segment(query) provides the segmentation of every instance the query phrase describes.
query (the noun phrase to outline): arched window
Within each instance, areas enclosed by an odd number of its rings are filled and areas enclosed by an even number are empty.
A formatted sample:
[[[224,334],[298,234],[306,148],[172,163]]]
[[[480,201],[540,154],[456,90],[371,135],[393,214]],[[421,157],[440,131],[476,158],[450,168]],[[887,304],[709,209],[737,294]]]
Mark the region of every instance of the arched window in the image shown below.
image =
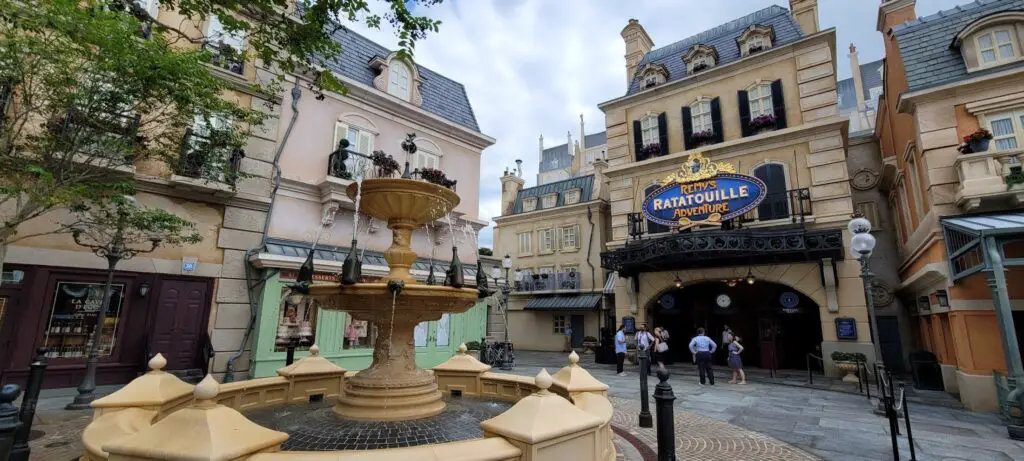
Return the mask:
[[[787,190],[787,184],[783,165],[776,163],[767,163],[758,167],[754,171],[754,176],[762,180],[767,186],[767,194],[765,199],[758,207],[758,219],[762,221],[787,218],[789,215],[789,200]]]
[[[648,235],[653,234],[669,232],[671,227],[665,225],[659,224],[649,220],[646,221],[647,226],[646,232]],[[645,197],[649,196],[652,193],[660,187],[658,184],[652,184],[645,189]]]
[[[410,72],[408,67],[404,64],[396,60],[392,60],[388,67],[389,69],[389,79],[387,88],[387,92],[392,95],[406,101],[410,101]]]

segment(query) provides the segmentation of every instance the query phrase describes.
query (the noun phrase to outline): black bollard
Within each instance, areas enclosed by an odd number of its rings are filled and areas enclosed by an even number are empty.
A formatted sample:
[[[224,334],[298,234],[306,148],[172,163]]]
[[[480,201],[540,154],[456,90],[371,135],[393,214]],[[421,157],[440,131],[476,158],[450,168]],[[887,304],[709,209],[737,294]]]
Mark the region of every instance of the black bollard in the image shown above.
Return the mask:
[[[294,358],[295,352],[298,342],[298,338],[290,338],[288,343],[286,347],[286,366],[292,365],[294,362]]]
[[[898,386],[901,391],[901,405],[905,419],[905,426],[907,434],[907,438],[910,454],[910,461],[916,461],[916,455],[912,433],[910,417],[905,392],[905,387],[902,383]]]
[[[642,350],[638,349],[637,353],[640,369],[641,410],[639,416],[639,426],[643,428],[649,428],[653,427],[653,420],[649,409],[648,388],[648,378],[647,369],[649,358],[647,350]]]
[[[29,437],[43,380],[44,373],[48,365],[46,358],[48,349],[44,347],[37,350],[37,355],[29,367],[31,369],[21,407],[19,416],[22,426],[16,433],[9,461],[28,461],[30,457]]]
[[[669,373],[664,367],[659,367],[657,374],[659,381],[655,388],[654,397],[656,402],[657,426],[658,461],[676,461],[675,448],[674,419],[674,409],[673,404],[675,397],[671,387],[668,383]]]
[[[20,386],[13,384],[9,384],[0,388],[0,460],[8,460],[12,449],[15,434],[22,425],[18,416],[18,409],[11,403],[16,400],[20,393]]]

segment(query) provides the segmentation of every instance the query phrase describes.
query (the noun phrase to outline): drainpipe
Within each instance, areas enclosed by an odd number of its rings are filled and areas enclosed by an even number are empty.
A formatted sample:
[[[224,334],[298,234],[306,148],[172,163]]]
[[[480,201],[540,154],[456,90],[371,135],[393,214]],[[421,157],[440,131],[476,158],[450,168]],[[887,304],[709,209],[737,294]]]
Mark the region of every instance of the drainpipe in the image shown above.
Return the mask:
[[[592,289],[596,288],[595,281],[596,278],[595,269],[590,259],[590,255],[594,236],[594,232],[595,224],[592,219],[592,210],[588,205],[587,210],[587,218],[590,225],[590,236],[588,240],[588,246],[586,258],[586,262],[590,268],[591,275],[592,281]],[[602,295],[603,293],[603,286],[602,288]]]
[[[1002,337],[1005,358],[1008,370],[1008,384],[1013,388],[1007,397],[1007,401],[1019,401],[1024,405],[1024,383],[1020,382],[1024,377],[1024,367],[1018,345],[1018,339],[1014,328],[1011,308],[1003,261],[996,238],[988,235],[984,242],[992,268],[992,272],[988,280],[989,285],[993,293],[994,308]]]
[[[258,304],[257,299],[254,295],[254,290],[263,285],[269,277],[253,282],[253,276],[249,260],[251,256],[258,254],[261,249],[265,247],[272,214],[276,201],[276,196],[280,186],[281,174],[279,163],[280,158],[295,125],[299,114],[298,103],[302,93],[299,84],[299,80],[296,76],[295,83],[291,91],[291,103],[292,115],[285,133],[276,152],[272,163],[273,175],[273,188],[271,194],[271,199],[263,228],[260,246],[247,250],[243,262],[247,286],[247,294],[250,310],[250,319],[238,349],[227,361],[224,382],[234,382],[234,365],[238,358],[242,355],[256,323],[258,311]]]

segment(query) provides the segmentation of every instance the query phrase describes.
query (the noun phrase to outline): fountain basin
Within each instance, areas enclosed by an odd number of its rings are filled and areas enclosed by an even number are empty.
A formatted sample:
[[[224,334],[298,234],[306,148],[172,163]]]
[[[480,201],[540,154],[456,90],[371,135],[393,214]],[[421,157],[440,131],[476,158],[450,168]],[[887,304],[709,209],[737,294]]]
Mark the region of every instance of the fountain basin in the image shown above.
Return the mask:
[[[385,221],[398,220],[411,222],[415,226],[420,226],[443,217],[460,203],[460,198],[456,193],[444,187],[423,181],[406,179],[385,179],[366,179],[361,182],[361,199],[360,211],[377,219]],[[360,188],[360,183],[351,183],[346,190],[346,194],[354,201]]]
[[[401,292],[394,300],[394,316],[415,323],[440,319],[443,313],[461,313],[472,307],[478,299],[478,290],[472,289],[414,283],[405,285]],[[310,297],[318,302],[321,309],[342,310],[351,314],[357,319],[385,323],[390,322],[392,315],[391,303],[392,295],[386,283],[361,283],[352,285],[328,284],[310,286]]]

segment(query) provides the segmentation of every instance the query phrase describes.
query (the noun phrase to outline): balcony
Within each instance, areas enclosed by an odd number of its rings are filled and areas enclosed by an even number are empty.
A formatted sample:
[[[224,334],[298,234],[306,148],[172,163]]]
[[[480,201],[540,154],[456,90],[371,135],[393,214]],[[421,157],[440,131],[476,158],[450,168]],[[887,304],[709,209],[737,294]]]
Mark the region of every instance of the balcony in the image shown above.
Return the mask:
[[[208,41],[203,43],[203,49],[211,53],[210,64],[227,71],[239,75],[244,75],[244,56],[242,52],[225,43],[217,41]]]
[[[580,273],[576,272],[555,272],[557,273],[535,274],[521,274],[515,282],[514,291],[517,293],[559,293],[578,292],[580,289]]]
[[[65,140],[63,151],[72,155],[72,161],[84,166],[110,170],[130,174],[134,173],[133,160],[141,118],[137,115],[105,113],[86,113],[70,108],[63,117],[52,119],[46,124],[46,129]]]
[[[1024,204],[1024,173],[1022,173],[1022,161],[1024,161],[1024,149],[997,151],[992,150],[978,153],[960,154],[954,162],[954,167],[960,183],[955,197],[955,202],[964,212],[976,210],[984,204],[1003,204],[1014,207]]]
[[[245,155],[240,149],[232,149],[208,137],[199,134],[190,129],[186,133],[181,144],[180,153],[178,161],[173,167],[171,181],[180,187],[220,195],[233,195],[235,184],[239,176],[241,166],[241,162]]]
[[[752,227],[767,227],[775,225],[791,225],[795,224],[804,225],[809,217],[813,216],[810,192],[808,188],[799,188],[776,193],[768,193],[765,198],[756,208],[741,216],[722,223],[721,230],[731,230]],[[627,218],[630,239],[637,240],[649,233],[647,226],[651,224],[644,218],[642,213],[628,213]],[[654,223],[658,230],[656,234],[664,233],[663,226]]]

